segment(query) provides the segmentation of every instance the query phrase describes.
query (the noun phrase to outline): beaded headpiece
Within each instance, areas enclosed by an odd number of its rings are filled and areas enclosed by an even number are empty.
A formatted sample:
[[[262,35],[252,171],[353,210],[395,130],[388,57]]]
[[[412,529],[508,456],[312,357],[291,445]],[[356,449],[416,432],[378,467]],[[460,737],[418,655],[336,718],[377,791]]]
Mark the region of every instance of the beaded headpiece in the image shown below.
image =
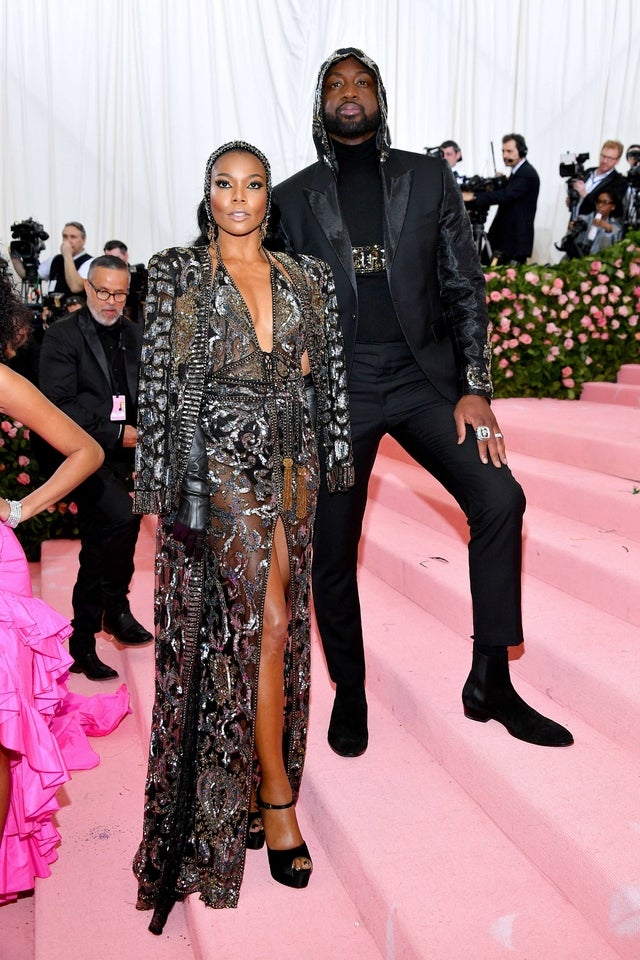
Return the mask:
[[[266,175],[266,186],[267,200],[265,216],[263,223],[268,221],[271,206],[272,188],[271,170],[269,162],[264,154],[255,146],[245,141],[237,140],[226,143],[219,147],[210,155],[206,166],[204,184],[204,198],[208,221],[213,228],[215,224],[211,211],[211,201],[210,197],[212,169],[219,158],[228,152],[247,152],[255,156],[264,166]]]

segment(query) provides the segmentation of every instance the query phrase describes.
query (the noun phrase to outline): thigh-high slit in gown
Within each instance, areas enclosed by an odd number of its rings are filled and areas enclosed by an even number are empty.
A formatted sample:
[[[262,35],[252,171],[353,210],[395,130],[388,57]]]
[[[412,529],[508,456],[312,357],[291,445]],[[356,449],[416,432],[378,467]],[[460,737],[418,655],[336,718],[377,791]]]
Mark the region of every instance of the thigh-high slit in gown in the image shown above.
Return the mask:
[[[260,778],[253,744],[264,603],[276,524],[283,523],[290,568],[289,629],[284,654],[283,757],[295,798],[298,794],[305,753],[308,713],[310,652],[309,633],[310,560],[316,499],[321,476],[315,427],[312,422],[302,374],[303,353],[320,367],[304,308],[291,275],[272,262],[273,348],[268,354],[260,348],[248,309],[221,261],[212,278],[196,421],[206,448],[209,514],[202,558],[189,557],[171,535],[175,508],[160,516],[156,570],[156,684],[142,842],[133,865],[139,881],[138,908],[156,910],[152,927],[161,929],[173,901],[195,891],[213,907],[236,907],[243,872],[251,787]],[[327,460],[339,488],[351,482],[348,420],[340,351],[324,333],[325,365],[316,386],[337,378],[333,401],[342,413],[335,417],[327,403],[318,405],[339,452]],[[192,362],[197,350],[197,293],[185,282],[182,268],[183,293],[173,293],[170,351],[172,368],[178,380],[182,362]],[[158,282],[158,315],[162,315],[162,284]],[[152,325],[149,337],[159,349]],[[159,358],[148,356],[157,371]],[[306,308],[313,310],[313,295]]]

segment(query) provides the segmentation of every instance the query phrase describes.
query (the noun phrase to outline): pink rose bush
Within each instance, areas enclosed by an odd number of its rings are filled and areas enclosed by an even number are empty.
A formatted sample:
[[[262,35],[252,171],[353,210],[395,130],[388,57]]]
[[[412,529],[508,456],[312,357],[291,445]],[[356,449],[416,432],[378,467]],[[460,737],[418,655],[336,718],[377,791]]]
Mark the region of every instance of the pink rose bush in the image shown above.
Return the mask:
[[[615,381],[619,366],[640,360],[640,284],[640,232],[634,232],[596,258],[563,261],[555,265],[527,265],[519,267],[494,267],[486,272],[488,309],[492,325],[490,339],[496,362],[492,365],[496,397],[529,396],[577,399],[585,381],[602,380]]]

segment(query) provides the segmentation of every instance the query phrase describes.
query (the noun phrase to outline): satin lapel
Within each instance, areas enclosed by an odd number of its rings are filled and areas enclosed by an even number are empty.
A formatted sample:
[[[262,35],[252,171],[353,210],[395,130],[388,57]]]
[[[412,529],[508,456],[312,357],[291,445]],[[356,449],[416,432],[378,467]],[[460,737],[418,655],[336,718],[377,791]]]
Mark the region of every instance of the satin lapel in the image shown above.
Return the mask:
[[[111,392],[113,389],[113,383],[110,369],[103,349],[89,313],[83,311],[79,314],[78,323],[80,330],[105,377]]]
[[[308,188],[305,191],[309,204],[318,223],[335,252],[354,290],[356,290],[356,281],[353,263],[352,245],[341,214],[338,197],[336,184],[332,176],[322,190]]]
[[[397,177],[393,177],[388,167],[389,161],[383,167],[384,211],[385,247],[388,271],[392,265],[407,211],[413,176],[413,170],[406,171]]]

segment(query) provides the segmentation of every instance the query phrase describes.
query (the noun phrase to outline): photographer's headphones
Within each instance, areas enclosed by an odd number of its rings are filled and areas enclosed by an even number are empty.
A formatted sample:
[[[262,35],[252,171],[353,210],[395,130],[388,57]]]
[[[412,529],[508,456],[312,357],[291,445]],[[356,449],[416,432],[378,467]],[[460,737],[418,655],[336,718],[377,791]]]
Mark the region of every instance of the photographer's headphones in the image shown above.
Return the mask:
[[[503,143],[512,140],[515,142],[520,159],[524,159],[527,155],[528,150],[525,139],[522,135],[514,133],[503,136]]]

